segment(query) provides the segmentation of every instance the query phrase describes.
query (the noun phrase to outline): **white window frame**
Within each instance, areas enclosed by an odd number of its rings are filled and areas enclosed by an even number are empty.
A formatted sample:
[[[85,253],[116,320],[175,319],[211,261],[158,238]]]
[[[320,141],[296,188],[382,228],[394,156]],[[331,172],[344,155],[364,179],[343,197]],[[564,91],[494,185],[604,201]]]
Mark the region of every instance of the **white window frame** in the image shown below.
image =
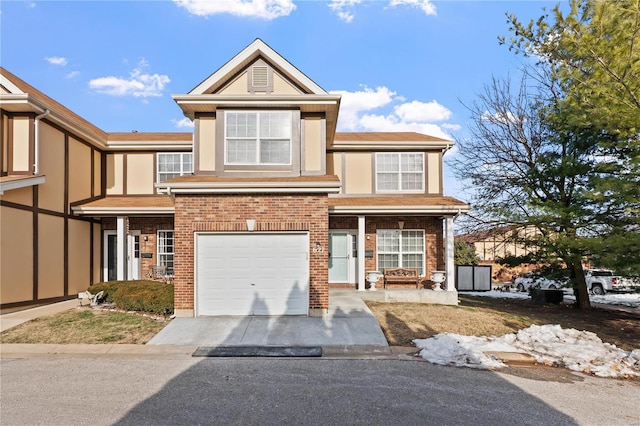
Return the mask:
[[[375,154],[375,171],[376,191],[381,193],[388,192],[419,193],[423,193],[425,186],[425,158],[423,152],[381,152]],[[380,155],[394,155],[398,156],[398,171],[394,172],[385,171],[387,172],[379,171],[378,169],[380,162]],[[421,158],[422,169],[420,172],[407,170],[402,170],[402,155],[419,155]],[[416,189],[402,189],[402,177],[403,173],[409,173],[414,174],[419,173],[423,176],[420,180],[420,188]],[[396,174],[398,178],[398,185],[396,189],[379,189],[379,174]]]
[[[174,275],[175,259],[175,231],[170,229],[164,230],[157,230],[156,243],[156,266],[165,266],[168,268],[167,262],[164,260],[166,256],[171,256],[172,260],[171,262],[173,265],[171,269],[167,269],[167,275]],[[173,243],[171,246],[173,250],[172,252],[165,251],[161,251],[161,239],[166,240],[166,237],[161,237],[161,233],[167,233],[172,232],[172,239]],[[165,242],[164,247],[168,246]]]
[[[171,174],[179,173],[179,177],[180,176],[193,173],[193,152],[158,152],[156,160],[156,182],[159,183],[169,180],[165,178],[161,180],[161,176]],[[160,157],[164,155],[180,155],[180,172],[160,172]],[[186,168],[185,163],[185,156],[191,156],[191,168]]]
[[[247,110],[237,110],[232,111],[225,111],[224,138],[224,166],[288,166],[292,165],[293,145],[293,136],[292,113],[291,111],[268,110],[263,111]],[[289,116],[289,135],[288,139],[289,145],[289,155],[288,162],[284,163],[264,163],[260,162],[260,158],[261,140],[281,140],[285,139],[281,137],[275,138],[262,137],[259,135],[260,123],[260,117],[265,114],[269,114],[274,113],[280,114],[285,113]],[[238,113],[251,114],[256,114],[256,134],[255,138],[256,144],[255,163],[249,162],[228,162],[228,144],[229,138],[227,134],[228,118],[229,114],[240,114]],[[238,139],[251,139],[248,137],[238,137]]]
[[[426,248],[425,231],[422,229],[405,229],[401,230],[397,229],[378,229],[376,232],[376,267],[379,268],[379,262],[380,264],[379,256],[382,254],[396,254],[398,257],[398,265],[395,267],[414,267],[412,266],[407,266],[403,265],[403,255],[414,254],[420,254],[422,257],[421,273],[419,270],[419,276],[426,276]],[[422,234],[422,251],[410,251],[404,252],[402,249],[402,236],[404,232],[418,232]],[[381,251],[380,244],[381,239],[379,234],[382,232],[393,232],[399,234],[398,247],[398,251]]]

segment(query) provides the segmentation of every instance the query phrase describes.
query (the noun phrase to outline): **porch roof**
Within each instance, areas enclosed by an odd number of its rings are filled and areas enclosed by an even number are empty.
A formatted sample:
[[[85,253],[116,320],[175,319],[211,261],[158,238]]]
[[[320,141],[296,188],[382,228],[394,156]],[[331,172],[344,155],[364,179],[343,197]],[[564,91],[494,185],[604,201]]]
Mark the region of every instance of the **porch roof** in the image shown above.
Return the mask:
[[[446,196],[419,196],[414,196],[329,196],[329,213],[345,215],[372,214],[415,215],[415,214],[448,216],[468,212],[471,205],[452,197]]]
[[[108,196],[104,198],[73,206],[71,209],[74,214],[90,216],[125,216],[134,215],[143,216],[147,215],[154,216],[174,214],[174,205],[171,197],[164,195],[150,195],[146,196]]]
[[[24,187],[37,185],[45,183],[45,175],[9,175],[0,177],[0,195],[3,195],[5,191],[22,188]]]

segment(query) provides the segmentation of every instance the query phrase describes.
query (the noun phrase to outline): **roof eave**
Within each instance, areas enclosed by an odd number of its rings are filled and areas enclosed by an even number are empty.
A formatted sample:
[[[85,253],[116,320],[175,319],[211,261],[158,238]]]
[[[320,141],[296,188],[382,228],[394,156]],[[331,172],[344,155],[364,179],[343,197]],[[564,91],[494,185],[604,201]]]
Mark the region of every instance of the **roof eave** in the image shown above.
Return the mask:
[[[437,215],[454,216],[459,214],[469,212],[470,206],[333,206],[328,208],[330,214],[350,215],[359,214],[382,215],[414,215],[418,214],[427,215]]]

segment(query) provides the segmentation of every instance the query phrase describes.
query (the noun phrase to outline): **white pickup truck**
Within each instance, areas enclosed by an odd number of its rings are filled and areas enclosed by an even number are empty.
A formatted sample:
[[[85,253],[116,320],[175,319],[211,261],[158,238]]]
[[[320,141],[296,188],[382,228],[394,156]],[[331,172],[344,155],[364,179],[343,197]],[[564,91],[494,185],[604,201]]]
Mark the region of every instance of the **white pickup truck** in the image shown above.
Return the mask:
[[[585,270],[585,278],[588,290],[595,295],[603,295],[607,292],[628,292],[632,291],[631,287],[621,277],[616,275],[610,270],[599,269],[597,270]]]

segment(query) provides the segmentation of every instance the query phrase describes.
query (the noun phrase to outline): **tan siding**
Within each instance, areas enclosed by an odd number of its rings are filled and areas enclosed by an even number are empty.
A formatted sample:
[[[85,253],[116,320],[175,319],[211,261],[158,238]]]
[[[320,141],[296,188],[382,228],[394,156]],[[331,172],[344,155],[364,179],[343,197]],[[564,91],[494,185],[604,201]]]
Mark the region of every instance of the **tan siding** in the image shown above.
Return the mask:
[[[13,122],[13,171],[20,172],[27,172],[32,170],[32,165],[30,164],[29,147],[29,135],[30,129],[28,117],[14,117]]]
[[[69,202],[72,202],[87,199],[91,197],[91,151],[90,147],[73,138],[69,138]]]
[[[199,139],[198,144],[199,150],[198,167],[200,171],[215,171],[216,151],[216,117],[201,117],[199,120]]]
[[[299,90],[288,81],[278,74],[279,73],[274,72],[273,77],[273,94],[279,95],[290,94],[300,94],[303,93]]]
[[[93,252],[94,256],[93,261],[93,283],[102,282],[101,256],[102,244],[101,237],[102,233],[100,224],[93,224],[93,233],[94,237],[93,244]]]
[[[350,194],[369,194],[373,193],[372,186],[372,153],[346,153],[345,163],[346,184],[345,193]]]
[[[322,158],[323,154],[322,147],[322,120],[319,118],[305,118],[303,122],[305,132],[304,151],[304,165],[305,171],[322,171]]]
[[[29,206],[33,206],[33,192],[32,187],[25,187],[8,191],[6,191],[2,196],[2,200],[15,203]]]
[[[127,154],[127,169],[126,173],[127,179],[127,194],[152,194],[155,192],[153,187],[155,170],[154,169],[154,154]]]
[[[64,219],[60,217],[40,214],[38,218],[38,284],[39,282],[38,295],[39,299],[64,296]],[[75,260],[71,258],[69,267],[77,267]]]
[[[2,125],[1,143],[2,147],[1,146],[2,151],[1,155],[2,159],[2,172],[7,172],[7,158],[8,152],[7,150],[9,141],[8,140],[8,116],[2,114],[2,121],[1,125]]]
[[[46,180],[45,184],[39,186],[39,191],[38,200],[40,208],[51,210],[64,213],[65,170],[65,138],[63,133],[41,121],[40,126],[40,154],[39,158],[40,166],[40,173],[46,175]]]
[[[90,242],[91,223],[77,220],[69,220],[69,249],[68,253],[70,261],[69,264],[68,294],[74,294],[81,291],[85,291],[90,284],[90,270],[91,260],[90,256],[91,252]]]
[[[228,95],[248,94],[248,72],[246,71],[240,75],[232,82],[222,90],[218,93]]]
[[[326,163],[327,170],[327,175],[334,175],[338,177],[340,181],[344,184],[342,173],[342,153],[327,153],[327,165]],[[341,188],[341,193],[344,193],[344,188]]]
[[[0,242],[0,304],[30,300],[33,298],[33,234],[32,223],[33,217],[31,212],[4,207],[0,207],[0,231],[1,235]]]
[[[101,180],[102,170],[101,155],[99,151],[94,151],[94,196],[102,195],[101,192]]]
[[[427,153],[427,169],[428,173],[427,182],[427,193],[432,194],[439,194],[441,190],[441,185],[440,178],[441,174],[440,165],[440,157],[439,153]]]
[[[106,172],[107,176],[106,189],[107,195],[122,195],[124,190],[123,179],[123,170],[124,158],[123,154],[108,154],[106,165],[107,169]]]

